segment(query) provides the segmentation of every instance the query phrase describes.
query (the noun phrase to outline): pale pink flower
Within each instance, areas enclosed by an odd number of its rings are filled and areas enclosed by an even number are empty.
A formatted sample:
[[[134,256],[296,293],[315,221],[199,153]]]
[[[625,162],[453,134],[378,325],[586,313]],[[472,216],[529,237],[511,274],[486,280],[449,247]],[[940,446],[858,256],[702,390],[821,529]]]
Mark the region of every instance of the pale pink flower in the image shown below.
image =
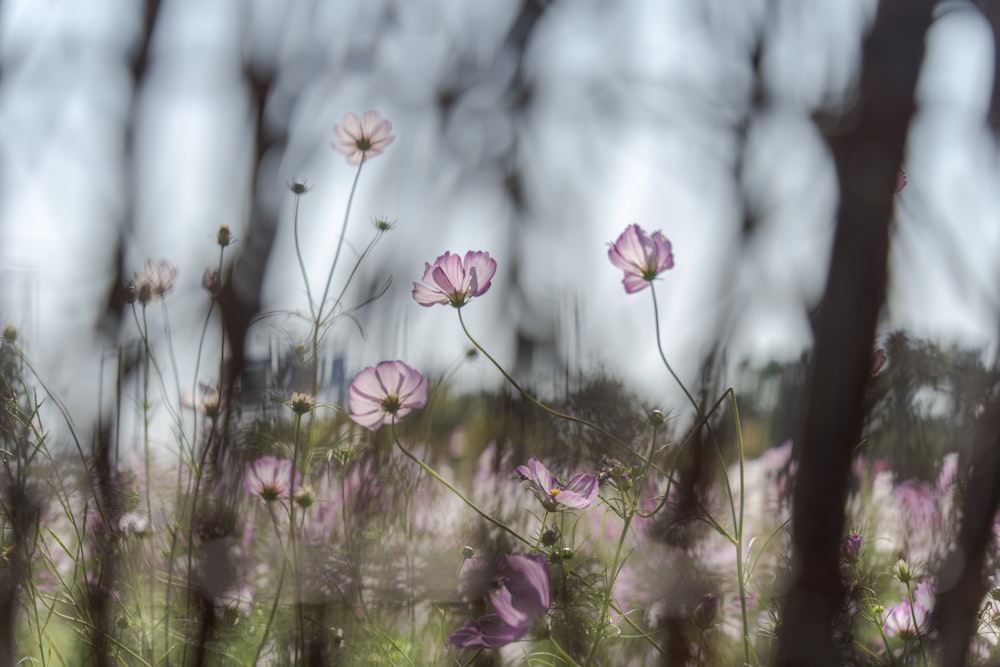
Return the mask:
[[[177,275],[177,270],[171,263],[165,260],[148,259],[145,265],[145,271],[141,273],[135,273],[133,281],[135,292],[139,301],[144,304],[156,301],[172,288]]]
[[[202,278],[202,287],[208,291],[214,296],[220,292],[222,285],[222,280],[220,272],[218,269],[205,269]]]
[[[437,258],[433,265],[425,263],[425,271],[421,282],[414,282],[413,297],[420,305],[427,306],[438,304],[449,304],[456,308],[461,308],[473,297],[480,296],[488,290],[497,267],[495,260],[491,259],[487,252],[479,251],[468,251],[463,258],[447,252]]]
[[[355,114],[350,112],[345,114],[341,123],[336,126],[334,130],[338,140],[331,145],[334,149],[344,154],[349,164],[354,165],[359,165],[365,160],[380,154],[395,138],[391,133],[392,128],[391,123],[383,118],[378,111],[368,110],[360,118]]]
[[[294,480],[292,461],[277,458],[268,455],[259,459],[247,467],[244,483],[246,491],[251,495],[255,495],[267,502],[288,498],[291,487],[297,486],[300,480],[300,475],[294,471]]]
[[[609,245],[608,257],[613,264],[624,271],[623,284],[627,293],[633,293],[644,289],[661,273],[673,267],[674,263],[670,242],[659,230],[649,235],[636,224],[632,224],[619,236],[615,243]]]
[[[398,421],[415,409],[423,408],[427,401],[428,380],[402,361],[383,361],[373,367],[367,367],[356,375],[349,388],[349,403],[352,420],[370,430],[375,431],[389,421]]]

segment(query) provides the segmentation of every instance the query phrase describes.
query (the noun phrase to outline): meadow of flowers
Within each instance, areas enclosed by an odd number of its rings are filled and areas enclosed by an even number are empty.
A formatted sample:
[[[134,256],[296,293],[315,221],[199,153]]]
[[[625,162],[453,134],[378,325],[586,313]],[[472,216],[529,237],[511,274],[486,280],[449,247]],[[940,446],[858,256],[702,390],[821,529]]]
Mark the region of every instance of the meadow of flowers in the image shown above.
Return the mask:
[[[781,593],[791,567],[789,494],[797,474],[792,441],[761,442],[744,428],[738,391],[694,392],[681,383],[663,352],[656,286],[674,266],[672,247],[664,233],[629,223],[608,247],[607,259],[622,272],[623,297],[651,310],[665,385],[680,384],[686,404],[650,408],[605,378],[560,401],[534,395],[480,344],[462,314],[489,296],[498,262],[487,250],[455,248],[410,269],[413,301],[463,332],[479,363],[491,364],[504,391],[463,396],[401,359],[377,359],[354,374],[344,402],[326,403],[319,371],[331,325],[367,304],[347,304],[351,279],[393,225],[377,219],[370,243],[348,260],[342,243],[350,218],[350,202],[324,285],[311,285],[300,252],[298,264],[310,310],[296,315],[307,326],[289,333],[290,347],[301,362],[294,392],[272,388],[266,414],[244,402],[226,341],[202,341],[195,368],[197,386],[183,389],[176,380],[166,306],[179,276],[168,260],[151,259],[124,288],[135,331],[118,410],[133,413],[141,427],[141,452],[120,457],[115,419],[84,433],[18,345],[16,328],[6,327],[0,347],[2,461],[0,602],[15,613],[0,638],[24,664],[229,665],[769,665],[782,619]],[[858,452],[840,556],[846,599],[832,631],[844,665],[926,665],[935,663],[933,610],[938,567],[951,548],[968,463],[956,452],[937,459],[923,477],[909,477],[888,460]],[[332,146],[357,173],[392,145],[392,126],[378,112],[344,116]],[[983,601],[970,659],[978,665],[999,661],[1000,586]],[[218,229],[219,262],[200,277],[210,306],[205,324],[219,315],[233,233]],[[873,355],[872,384],[896,361],[879,349]],[[49,437],[52,415],[64,422],[69,442],[53,442]],[[340,262],[353,263],[345,285],[333,284]],[[154,429],[170,432],[171,446],[154,446]],[[302,183],[292,183],[295,203],[309,191]],[[300,248],[297,204],[291,233]]]

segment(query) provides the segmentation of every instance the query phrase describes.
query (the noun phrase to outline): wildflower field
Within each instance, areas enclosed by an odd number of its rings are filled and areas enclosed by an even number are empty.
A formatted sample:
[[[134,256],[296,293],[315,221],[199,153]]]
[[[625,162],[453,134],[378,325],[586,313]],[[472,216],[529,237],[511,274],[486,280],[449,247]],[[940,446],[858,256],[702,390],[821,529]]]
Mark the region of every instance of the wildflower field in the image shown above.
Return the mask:
[[[195,386],[181,387],[168,314],[173,287],[182,279],[168,259],[152,259],[121,288],[134,329],[117,357],[116,410],[90,430],[78,423],[20,347],[16,326],[6,326],[0,348],[2,466],[0,602],[6,613],[0,641],[19,664],[230,665],[733,665],[812,664],[781,657],[779,641],[802,580],[804,547],[793,539],[810,531],[798,511],[801,402],[808,362],[760,369],[737,390],[722,377],[709,377],[695,392],[681,383],[664,351],[657,287],[669,281],[675,262],[668,228],[651,232],[632,222],[607,247],[607,260],[622,273],[622,302],[651,312],[649,329],[623,345],[655,344],[661,365],[648,371],[685,395],[680,405],[648,405],[615,378],[595,373],[558,397],[535,393],[494,358],[467,325],[463,315],[489,296],[499,261],[487,249],[445,248],[434,260],[399,269],[411,277],[413,303],[465,335],[469,352],[446,375],[432,376],[402,359],[376,359],[351,373],[344,397],[330,390],[328,334],[375,300],[348,302],[350,282],[394,225],[376,218],[367,247],[333,249],[325,283],[311,285],[301,250],[297,204],[310,188],[290,183],[295,217],[283,231],[293,236],[309,311],[237,317],[229,281],[229,249],[241,241],[225,226],[216,233],[220,261],[201,276],[207,313],[195,364]],[[835,582],[813,590],[827,595],[827,656],[836,665],[938,665],[948,618],[934,615],[939,597],[955,587],[956,558],[966,558],[962,502],[987,467],[969,442],[995,419],[997,378],[972,351],[940,348],[896,332],[877,341],[866,358],[863,433],[849,445],[849,479],[830,556]],[[970,664],[997,664],[1000,597],[997,530],[981,535],[979,594],[961,653]],[[378,111],[344,115],[331,146],[345,157],[356,187],[366,165],[392,147],[392,126]],[[290,319],[282,382],[251,382],[240,354],[248,328]],[[469,363],[487,367],[503,385],[499,391],[455,393],[450,379]],[[121,453],[123,419],[138,424],[138,452]],[[352,188],[339,237],[352,224]],[[339,264],[351,265],[345,284],[334,284]],[[212,322],[223,337],[207,337]],[[907,184],[899,170],[896,193]]]

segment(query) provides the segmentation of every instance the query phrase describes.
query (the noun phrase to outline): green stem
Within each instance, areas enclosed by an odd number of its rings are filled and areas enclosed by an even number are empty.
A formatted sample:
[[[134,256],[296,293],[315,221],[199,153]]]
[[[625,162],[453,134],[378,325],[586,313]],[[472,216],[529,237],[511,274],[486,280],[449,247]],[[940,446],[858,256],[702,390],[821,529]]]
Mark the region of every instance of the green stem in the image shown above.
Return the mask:
[[[738,518],[734,516],[736,520],[736,528],[737,570],[743,632],[744,654],[745,664],[751,665],[750,659],[751,647],[750,642],[746,592],[746,579],[744,569],[743,539],[745,488],[744,446],[737,402],[734,393],[731,393],[737,439],[739,471],[739,505]],[[728,476],[724,467],[723,474],[728,483]]]
[[[334,258],[329,271],[321,298],[316,306],[313,322],[312,344],[313,362],[312,394],[316,395],[318,387],[319,359],[319,335],[323,320],[323,314],[326,301],[328,297],[333,277],[337,266],[344,242],[351,209],[357,186],[364,163],[364,157],[357,170],[350,190]],[[312,301],[310,297],[310,309],[312,313]]]
[[[408,450],[399,439],[396,431],[395,418],[390,425],[393,440],[402,453],[408,458],[416,463],[428,474],[448,489],[484,519],[506,532],[530,548],[534,546],[531,542],[510,528],[481,509],[450,482],[444,478],[426,463]]]
[[[886,655],[888,656],[890,665],[895,665],[895,659],[890,648],[888,639],[885,634],[882,620],[880,612],[878,620],[872,614],[871,619],[876,626],[886,650]],[[851,568],[855,578],[859,586],[859,590],[866,591],[870,590],[864,584],[858,569],[856,563],[852,563]],[[872,597],[877,603],[877,595],[871,590]],[[866,600],[865,602],[871,607],[871,603]]]
[[[598,621],[598,627],[590,650],[584,663],[584,667],[591,665],[596,656],[601,641],[603,640],[611,606],[614,588],[619,572],[622,552],[625,540],[629,532],[632,520],[635,516],[637,507],[643,490],[646,486],[652,457],[656,447],[658,426],[654,426],[650,445],[649,454],[634,487],[634,492],[623,505],[623,527],[617,543],[615,552],[610,569],[605,582],[605,588],[601,611]]]
[[[667,359],[663,349],[660,326],[660,321],[658,309],[658,303],[653,283],[649,284],[652,297],[657,348],[659,352],[661,359],[669,373],[684,393],[688,400],[694,408],[699,417],[705,417],[698,403],[672,368]]]
[[[906,581],[907,594],[911,616],[914,626],[914,630],[921,650],[922,660],[924,667],[928,667],[928,660],[927,653],[920,627],[916,617],[914,606],[915,603],[910,582]]]
[[[470,333],[464,321],[461,309],[457,309],[459,321],[463,332],[476,349],[491,362],[504,378],[512,386],[529,402],[545,412],[557,418],[580,424],[597,432],[641,459],[645,458],[626,443],[605,429],[587,420],[560,412],[541,402],[521,386],[485,349]]]
[[[545,509],[541,523],[539,531],[538,539],[533,549],[533,553],[537,553],[540,552],[542,540],[545,532],[546,523],[550,513],[548,509]]]
[[[297,192],[294,194],[293,217],[293,236],[297,260],[305,288],[311,316],[314,320],[316,319],[315,308],[305,265],[300,246],[299,227],[299,210],[301,194]]]

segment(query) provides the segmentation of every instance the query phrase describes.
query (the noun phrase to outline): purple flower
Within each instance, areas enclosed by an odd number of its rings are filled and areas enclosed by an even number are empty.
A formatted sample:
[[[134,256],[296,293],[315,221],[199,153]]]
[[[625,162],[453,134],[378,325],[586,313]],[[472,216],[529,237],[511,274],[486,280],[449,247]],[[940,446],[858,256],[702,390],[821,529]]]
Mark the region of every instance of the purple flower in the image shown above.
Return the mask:
[[[536,458],[532,457],[529,461],[527,466],[518,466],[516,470],[523,480],[529,482],[532,490],[548,511],[557,511],[560,506],[571,509],[582,509],[588,507],[598,495],[599,484],[596,476],[582,473],[573,477],[568,484],[563,484]]]
[[[489,589],[486,595],[495,612],[470,621],[462,628],[452,633],[447,641],[458,648],[491,648],[505,645],[523,637],[548,610],[551,605],[549,572],[545,556],[538,554],[526,555],[506,555],[496,559],[472,558],[465,561],[460,575],[465,585],[474,588],[487,584]]]
[[[392,128],[391,123],[383,118],[379,112],[370,110],[364,113],[359,120],[357,115],[350,112],[344,115],[342,122],[334,128],[338,141],[332,144],[333,148],[345,155],[349,164],[354,165],[359,165],[370,156],[374,157],[382,152],[395,138],[391,133]]]
[[[273,457],[268,455],[261,458],[248,466],[244,482],[245,488],[249,494],[258,496],[267,502],[271,502],[288,497],[291,485],[297,486],[300,480],[300,475],[295,471],[293,480],[293,467],[291,461]]]
[[[413,410],[422,408],[426,405],[428,381],[416,371],[401,361],[383,361],[373,367],[367,367],[356,375],[349,388],[349,403],[352,420],[370,430],[375,431],[390,420],[398,421]]]
[[[840,554],[842,559],[849,564],[853,564],[858,562],[862,540],[862,536],[857,533],[849,533],[842,541],[840,547]]]
[[[433,265],[425,263],[425,271],[421,282],[414,282],[413,297],[419,304],[428,307],[437,304],[449,304],[456,308],[461,308],[473,297],[480,296],[489,289],[491,280],[496,271],[496,263],[485,251],[468,251],[463,258],[447,252],[437,258]]]
[[[668,241],[659,230],[649,235],[636,224],[632,224],[620,235],[614,244],[609,244],[608,257],[613,264],[625,272],[623,283],[627,293],[633,293],[645,289],[657,275],[675,266],[669,239]]]

